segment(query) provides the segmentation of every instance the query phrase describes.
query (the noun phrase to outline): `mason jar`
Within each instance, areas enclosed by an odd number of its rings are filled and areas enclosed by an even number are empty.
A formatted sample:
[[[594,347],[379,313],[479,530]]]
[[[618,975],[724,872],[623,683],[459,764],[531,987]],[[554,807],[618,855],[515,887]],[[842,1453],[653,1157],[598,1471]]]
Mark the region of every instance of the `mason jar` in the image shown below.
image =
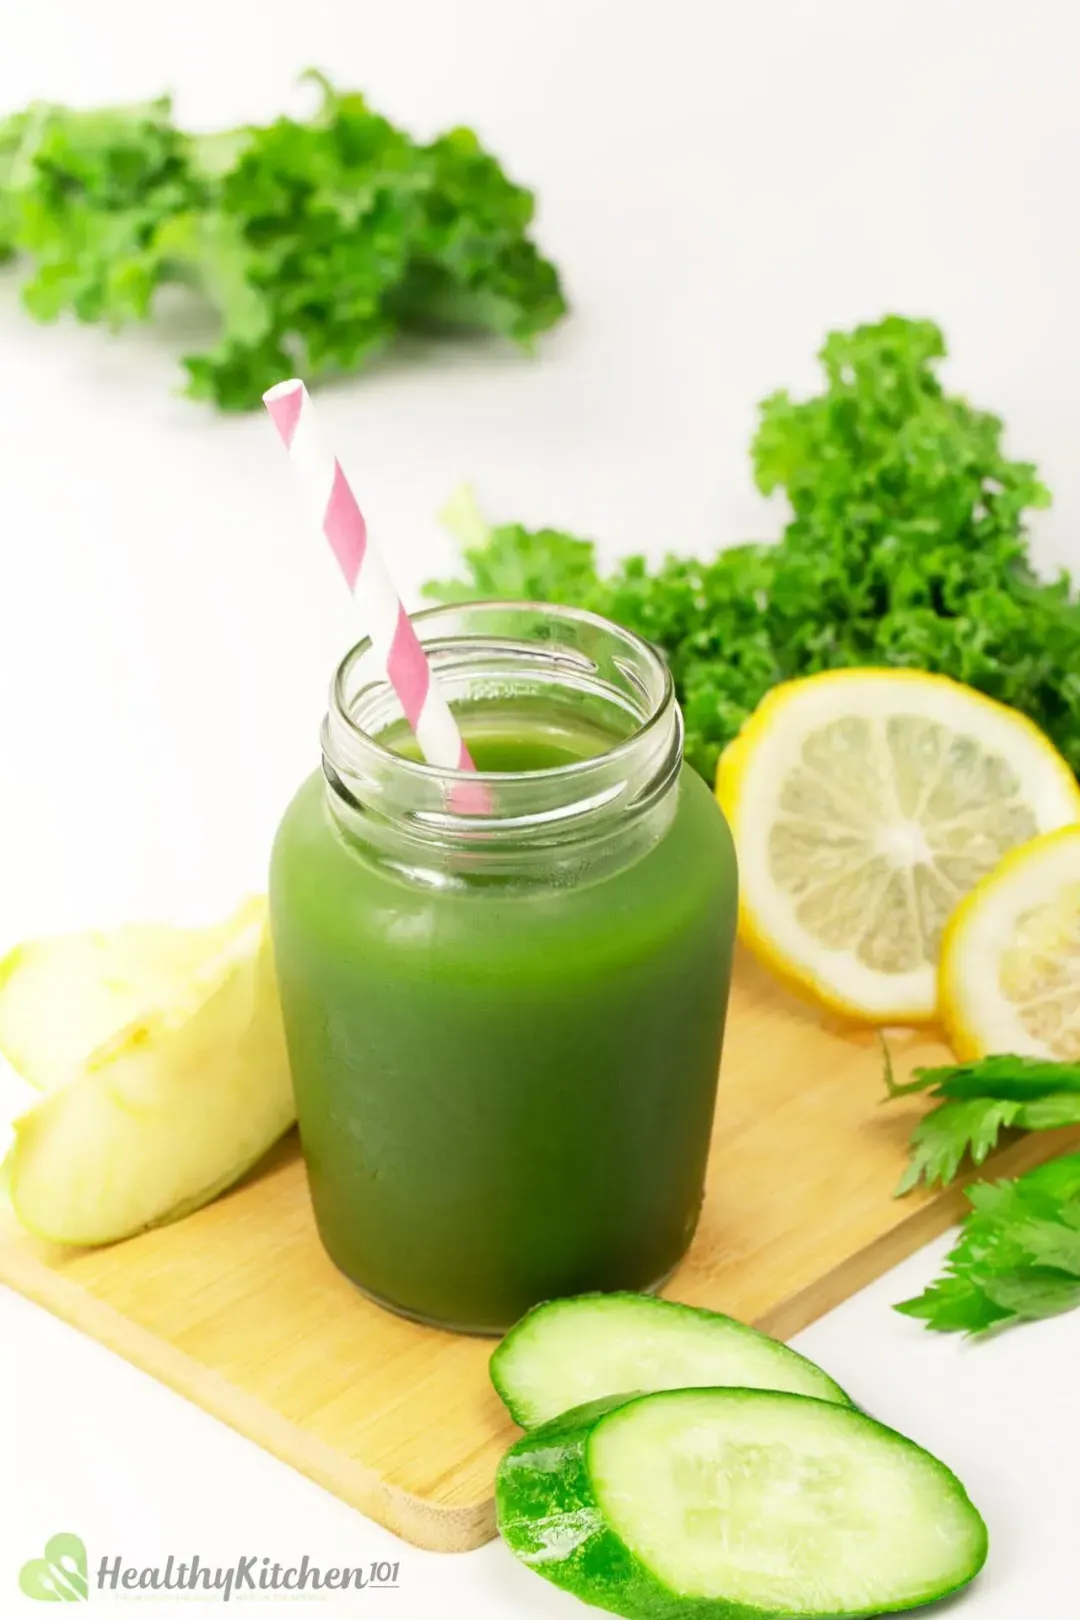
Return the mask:
[[[416,630],[478,768],[478,776],[423,764],[370,642],[355,647],[336,671],[322,734],[322,767],[305,782],[285,814],[274,845],[270,889],[272,934],[304,1155],[319,1234],[333,1262],[370,1297],[398,1313],[460,1331],[501,1332],[537,1301],[593,1290],[652,1289],[664,1280],[687,1249],[701,1210],[736,925],[736,868],[729,830],[707,785],[682,762],[682,723],[668,668],[644,641],[595,615],[558,606],[485,603],[435,609],[415,617]]]

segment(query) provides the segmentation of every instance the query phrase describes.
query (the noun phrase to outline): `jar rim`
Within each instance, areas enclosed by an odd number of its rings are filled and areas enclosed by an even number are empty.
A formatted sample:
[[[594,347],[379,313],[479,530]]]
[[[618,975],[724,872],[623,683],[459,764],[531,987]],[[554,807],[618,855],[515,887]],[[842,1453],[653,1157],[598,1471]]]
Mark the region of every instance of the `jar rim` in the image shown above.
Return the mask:
[[[596,723],[604,745],[600,751],[564,764],[519,771],[473,771],[437,766],[403,756],[380,740],[389,727],[402,723],[402,708],[370,638],[353,647],[335,670],[322,736],[324,768],[335,813],[348,819],[361,810],[368,837],[410,843],[483,846],[486,862],[495,846],[569,849],[616,833],[619,826],[646,818],[676,780],[682,757],[682,721],[666,661],[641,637],[590,611],[544,603],[490,601],[442,605],[416,615],[412,622],[450,705],[507,702],[548,696],[556,706]],[[482,795],[463,790],[481,785]]]
[[[532,613],[616,635],[659,677],[659,688],[651,699],[648,713],[628,735],[596,755],[564,764],[525,771],[492,772],[434,765],[422,760],[412,760],[381,743],[376,736],[357,723],[350,710],[345,687],[355,666],[374,649],[370,636],[356,643],[339,662],[331,682],[330,709],[346,725],[352,739],[389,769],[402,770],[419,781],[453,784],[526,782],[557,777],[563,781],[593,771],[600,762],[614,766],[640,748],[654,730],[660,727],[675,697],[673,680],[669,666],[654,646],[634,632],[590,610],[528,600],[484,599],[468,602],[440,604],[409,615],[421,641],[423,628],[460,610]]]

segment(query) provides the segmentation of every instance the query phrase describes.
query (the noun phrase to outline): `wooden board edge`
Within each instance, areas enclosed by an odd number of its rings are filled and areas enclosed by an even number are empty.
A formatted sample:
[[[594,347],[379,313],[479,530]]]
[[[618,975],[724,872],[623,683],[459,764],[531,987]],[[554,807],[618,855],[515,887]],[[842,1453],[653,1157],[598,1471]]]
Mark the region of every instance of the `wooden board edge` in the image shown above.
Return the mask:
[[[128,1319],[84,1289],[9,1242],[0,1244],[0,1282],[101,1344],[351,1506],[414,1545],[427,1550],[450,1553],[474,1550],[496,1536],[493,1496],[464,1506],[445,1507],[383,1482],[374,1471],[335,1452],[331,1446],[308,1435],[260,1401]]]
[[[1016,1177],[1080,1145],[1080,1130],[1070,1129],[1026,1134],[997,1152],[981,1167],[968,1169],[944,1191],[936,1190],[913,1196],[910,1216],[799,1292],[762,1313],[752,1325],[785,1342],[848,1299],[959,1222],[970,1207],[963,1193],[966,1186],[976,1181]]]

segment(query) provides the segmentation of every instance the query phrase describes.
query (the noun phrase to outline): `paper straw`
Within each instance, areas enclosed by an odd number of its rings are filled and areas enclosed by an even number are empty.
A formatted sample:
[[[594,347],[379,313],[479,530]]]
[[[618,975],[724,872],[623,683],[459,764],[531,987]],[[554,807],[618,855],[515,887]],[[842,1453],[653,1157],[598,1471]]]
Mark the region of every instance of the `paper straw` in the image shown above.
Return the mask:
[[[465,770],[476,769],[444,696],[435,684],[430,665],[378,549],[369,538],[365,520],[338,461],[322,437],[308,391],[300,379],[281,382],[262,397],[290,457],[302,493],[335,558],[358,607],[364,628],[388,681],[397,696],[425,761],[435,766]]]

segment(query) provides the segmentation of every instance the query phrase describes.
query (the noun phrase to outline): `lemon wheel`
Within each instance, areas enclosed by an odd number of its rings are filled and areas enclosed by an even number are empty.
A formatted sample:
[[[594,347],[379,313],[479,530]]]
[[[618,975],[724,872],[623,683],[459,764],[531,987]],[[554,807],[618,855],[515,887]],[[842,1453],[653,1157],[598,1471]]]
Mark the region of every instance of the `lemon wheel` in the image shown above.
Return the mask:
[[[922,672],[860,669],[825,673],[782,685],[770,693],[720,759],[716,793],[734,834],[740,870],[740,932],[751,948],[786,979],[844,1015],[879,1024],[928,1022],[936,1014],[938,961],[945,927],[952,912],[1009,851],[1037,836],[1080,820],[1080,789],[1070,769],[1043,733],[1026,718],[961,684]]]
[[[939,994],[943,1022],[958,1055],[967,1060],[993,1052],[1012,1052],[1080,1062],[1080,825],[1038,838],[1011,853],[960,905],[945,931],[939,978]]]

